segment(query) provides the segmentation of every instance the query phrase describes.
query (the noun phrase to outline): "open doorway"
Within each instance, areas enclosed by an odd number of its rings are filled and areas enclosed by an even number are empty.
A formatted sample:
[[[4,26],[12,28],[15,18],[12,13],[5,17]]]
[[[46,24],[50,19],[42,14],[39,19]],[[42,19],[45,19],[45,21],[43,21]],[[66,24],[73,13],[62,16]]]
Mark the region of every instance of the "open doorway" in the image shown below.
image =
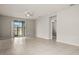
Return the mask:
[[[13,23],[12,33],[13,37],[24,37],[25,35],[25,21],[22,21],[14,20]]]
[[[52,16],[51,18],[50,16],[50,38],[51,40],[56,41],[57,37],[56,27],[57,21],[56,20],[56,16]]]
[[[56,40],[57,33],[56,32],[56,21],[55,21],[53,22],[52,23],[52,30],[51,28],[52,32],[52,39],[55,40]]]

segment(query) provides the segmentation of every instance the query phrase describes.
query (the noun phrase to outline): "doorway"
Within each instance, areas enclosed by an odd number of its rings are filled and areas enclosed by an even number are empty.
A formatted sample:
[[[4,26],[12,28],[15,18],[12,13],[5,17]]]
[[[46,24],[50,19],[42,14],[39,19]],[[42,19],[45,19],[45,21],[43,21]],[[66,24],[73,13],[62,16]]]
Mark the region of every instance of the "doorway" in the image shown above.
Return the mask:
[[[56,40],[56,35],[57,37],[56,32],[56,21],[55,21],[53,22],[52,23],[52,39],[55,40]]]
[[[56,16],[52,16],[51,18],[50,16],[50,22],[49,20],[50,24],[50,27],[49,25],[50,29],[50,33],[49,36],[50,34],[50,39],[54,41],[56,41],[57,37],[56,27],[57,21],[56,20]]]
[[[12,30],[13,34],[13,37],[24,37],[25,35],[25,21],[21,21],[15,20],[13,22],[13,32]]]

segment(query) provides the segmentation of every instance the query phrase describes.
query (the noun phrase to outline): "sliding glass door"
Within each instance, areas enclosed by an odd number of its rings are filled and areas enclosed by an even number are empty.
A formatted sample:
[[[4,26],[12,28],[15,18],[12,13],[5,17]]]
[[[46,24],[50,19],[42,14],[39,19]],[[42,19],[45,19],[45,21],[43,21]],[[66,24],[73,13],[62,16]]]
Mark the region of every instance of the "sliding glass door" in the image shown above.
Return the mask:
[[[16,19],[13,23],[13,30],[14,34],[13,32],[14,37],[21,37],[25,36],[25,21],[17,21]]]

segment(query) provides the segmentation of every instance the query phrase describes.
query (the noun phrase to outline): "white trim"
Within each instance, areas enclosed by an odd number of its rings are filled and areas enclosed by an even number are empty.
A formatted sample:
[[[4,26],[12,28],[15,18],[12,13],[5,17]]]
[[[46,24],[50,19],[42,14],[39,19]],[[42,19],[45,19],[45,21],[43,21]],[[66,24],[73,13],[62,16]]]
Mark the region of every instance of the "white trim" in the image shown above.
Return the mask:
[[[56,16],[52,17],[54,16],[52,16],[49,20],[49,37],[52,41],[52,22],[58,21],[57,20]],[[57,22],[56,23],[57,25]],[[57,27],[57,26],[56,25],[56,27]],[[56,30],[57,32],[57,29]]]
[[[13,21],[15,20],[12,20],[11,23],[11,38],[15,37],[13,35]]]
[[[57,40],[57,42],[58,42],[66,44],[75,46],[79,46],[79,44],[73,43],[71,43],[65,42],[61,40]]]

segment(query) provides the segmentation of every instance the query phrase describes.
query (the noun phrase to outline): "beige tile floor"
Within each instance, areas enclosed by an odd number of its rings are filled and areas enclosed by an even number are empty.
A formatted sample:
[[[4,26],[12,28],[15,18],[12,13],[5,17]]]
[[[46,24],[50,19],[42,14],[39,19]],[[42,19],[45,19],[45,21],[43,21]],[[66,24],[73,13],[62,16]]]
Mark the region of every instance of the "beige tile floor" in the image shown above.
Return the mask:
[[[79,53],[79,47],[78,46],[74,46],[62,43],[54,42],[52,41],[54,40],[48,40],[36,38],[28,38],[22,37],[24,38],[20,37],[22,38],[16,38],[12,39],[14,38],[10,39],[0,39],[0,55],[78,55]]]

